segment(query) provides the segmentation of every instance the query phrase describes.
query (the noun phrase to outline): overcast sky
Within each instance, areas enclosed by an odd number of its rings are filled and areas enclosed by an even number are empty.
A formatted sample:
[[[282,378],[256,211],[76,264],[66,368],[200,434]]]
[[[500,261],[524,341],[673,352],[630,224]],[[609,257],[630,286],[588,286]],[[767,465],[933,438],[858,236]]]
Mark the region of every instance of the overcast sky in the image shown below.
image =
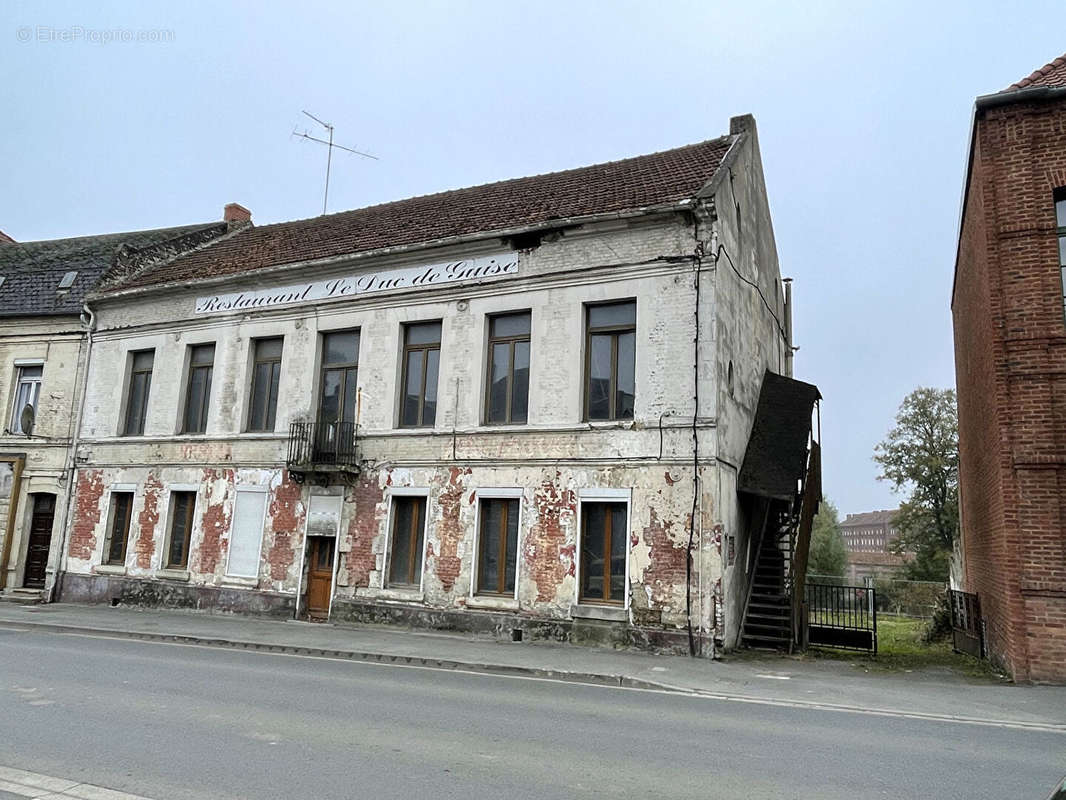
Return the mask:
[[[645,153],[724,135],[731,115],[750,112],[756,116],[783,275],[795,277],[796,376],[822,388],[825,491],[844,513],[892,507],[899,501],[877,477],[871,449],[887,433],[901,399],[917,385],[954,386],[949,302],[959,202],[973,97],[999,90],[1066,51],[1066,3],[890,2],[721,3],[717,2],[551,2],[265,3],[176,4],[5,3],[0,10],[0,94],[2,98],[0,228],[20,241],[166,226],[219,219],[225,202],[241,201],[261,224],[319,214],[325,155],[320,146],[290,137],[294,127],[314,129],[303,108],[336,125],[336,142],[372,152],[381,160],[335,157],[329,210],[338,211],[388,200]],[[143,35],[149,42],[105,41]]]

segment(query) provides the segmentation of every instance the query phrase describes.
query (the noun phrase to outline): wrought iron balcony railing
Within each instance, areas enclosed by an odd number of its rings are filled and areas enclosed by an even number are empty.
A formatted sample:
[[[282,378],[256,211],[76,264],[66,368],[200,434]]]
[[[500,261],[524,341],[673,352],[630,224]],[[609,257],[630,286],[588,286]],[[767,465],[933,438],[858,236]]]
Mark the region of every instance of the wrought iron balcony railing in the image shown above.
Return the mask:
[[[356,427],[354,422],[336,422],[328,423],[306,422],[292,422],[290,426],[288,446],[287,466],[289,470],[303,472],[326,471],[344,471],[356,469],[358,465]]]

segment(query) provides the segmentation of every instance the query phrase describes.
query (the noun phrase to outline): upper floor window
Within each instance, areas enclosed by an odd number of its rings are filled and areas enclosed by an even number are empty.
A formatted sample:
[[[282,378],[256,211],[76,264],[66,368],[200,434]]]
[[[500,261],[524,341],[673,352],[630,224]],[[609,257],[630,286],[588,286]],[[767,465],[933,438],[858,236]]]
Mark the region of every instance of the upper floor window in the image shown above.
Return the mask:
[[[1063,292],[1064,314],[1066,314],[1066,186],[1054,190],[1054,197],[1056,212],[1056,219],[1060,270]]]
[[[488,381],[486,407],[486,420],[490,423],[526,423],[527,417],[530,347],[530,312],[523,312],[490,317]]]
[[[248,426],[248,431],[273,431],[275,426],[277,403],[280,379],[283,338],[254,339],[251,399]]]
[[[323,334],[323,342],[318,421],[323,424],[355,421],[357,392],[359,341],[359,331],[342,331]]]
[[[11,424],[10,429],[12,433],[29,435],[32,431],[33,420],[36,416],[43,374],[43,365],[38,364],[18,367]],[[23,422],[24,416],[29,424],[29,429],[24,429]],[[30,408],[30,414],[25,413],[26,408]]]
[[[146,415],[154,362],[154,350],[131,353],[131,366],[124,425],[123,435],[144,435]]]
[[[215,348],[214,344],[191,345],[189,359],[189,374],[187,386],[182,429],[182,433],[204,433],[206,430]]]
[[[400,422],[403,427],[432,427],[435,422],[441,334],[441,323],[437,321],[405,325],[402,380],[403,394]]]
[[[635,379],[636,304],[634,301],[586,306],[586,380],[585,419],[590,420],[609,420],[632,419],[634,413]]]

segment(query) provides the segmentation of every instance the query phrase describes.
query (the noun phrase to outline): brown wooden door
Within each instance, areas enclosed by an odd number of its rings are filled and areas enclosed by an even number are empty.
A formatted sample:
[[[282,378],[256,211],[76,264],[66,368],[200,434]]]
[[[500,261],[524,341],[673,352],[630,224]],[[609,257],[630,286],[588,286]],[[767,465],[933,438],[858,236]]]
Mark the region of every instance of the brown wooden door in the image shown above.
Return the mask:
[[[309,618],[328,618],[332,584],[334,539],[330,537],[315,536],[308,539],[308,560],[309,564],[307,598],[307,609]]]
[[[25,566],[23,586],[30,588],[44,588],[55,509],[55,496],[48,494],[36,494],[34,498]]]

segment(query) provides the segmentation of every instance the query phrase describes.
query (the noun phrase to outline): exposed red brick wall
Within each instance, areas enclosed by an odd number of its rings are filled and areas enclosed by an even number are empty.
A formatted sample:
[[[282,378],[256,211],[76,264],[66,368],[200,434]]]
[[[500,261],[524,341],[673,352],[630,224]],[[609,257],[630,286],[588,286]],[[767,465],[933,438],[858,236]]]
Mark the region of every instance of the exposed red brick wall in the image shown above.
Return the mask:
[[[651,590],[652,607],[671,605],[677,589],[684,590],[687,570],[686,550],[687,542],[682,544],[675,543],[669,536],[675,521],[661,519],[656,509],[653,507],[649,509],[649,524],[643,528],[644,541],[650,546],[650,561],[643,574],[643,585]],[[630,545],[635,546],[639,544],[638,538],[634,536]],[[686,538],[688,526],[686,521],[684,527]]]
[[[573,576],[575,568],[574,544],[565,545],[566,538],[563,521],[576,519],[576,495],[571,489],[560,490],[558,483],[560,475],[557,470],[554,480],[546,480],[534,492],[533,506],[536,517],[525,540],[524,551],[527,567],[538,587],[537,602],[546,602],[554,600],[558,588],[567,575]]]
[[[961,237],[952,307],[954,327],[960,432],[960,497],[966,588],[980,595],[990,652],[1020,680],[1066,681],[1066,499],[1066,342],[1053,195],[1053,189],[1066,185],[1066,101],[1050,103],[1022,103],[979,111],[975,126],[975,143]]]
[[[101,501],[104,491],[102,470],[96,470],[83,470],[78,473],[76,506],[68,550],[70,557],[86,560],[91,558],[96,544],[95,529],[101,518]]]
[[[136,564],[140,569],[150,569],[155,546],[155,532],[159,519],[158,505],[163,486],[158,476],[153,472],[149,472],[143,484],[143,507],[138,516],[138,534],[134,544],[136,559]]]
[[[225,488],[219,496],[207,496],[208,503],[202,516],[202,539],[199,549],[199,572],[209,574],[215,572],[228,547],[228,540],[223,540],[223,535],[229,531],[231,511],[227,508],[226,499],[235,480],[234,469],[217,470],[204,468],[202,480],[205,485],[212,486],[219,480],[225,480]]]
[[[376,556],[373,550],[373,543],[380,530],[381,521],[378,514],[379,505],[383,502],[384,492],[380,487],[377,475],[373,472],[368,475],[363,473],[348,495],[347,501],[355,506],[348,527],[348,537],[350,549],[346,558],[349,585],[353,587],[369,587],[370,573],[376,569]]]
[[[463,477],[472,474],[469,468],[450,467],[446,486],[438,493],[437,504],[440,510],[440,518],[437,523],[436,530],[439,548],[435,561],[435,572],[441,583],[443,591],[450,592],[458,578],[461,566],[461,560],[458,554],[458,548],[464,536],[464,529],[460,521],[460,511],[464,490]]]
[[[271,494],[268,512],[271,519],[272,543],[267,556],[272,580],[279,581],[285,580],[294,561],[295,543],[304,529],[305,511],[302,501],[302,486],[293,481],[287,470],[283,472],[282,481]]]

